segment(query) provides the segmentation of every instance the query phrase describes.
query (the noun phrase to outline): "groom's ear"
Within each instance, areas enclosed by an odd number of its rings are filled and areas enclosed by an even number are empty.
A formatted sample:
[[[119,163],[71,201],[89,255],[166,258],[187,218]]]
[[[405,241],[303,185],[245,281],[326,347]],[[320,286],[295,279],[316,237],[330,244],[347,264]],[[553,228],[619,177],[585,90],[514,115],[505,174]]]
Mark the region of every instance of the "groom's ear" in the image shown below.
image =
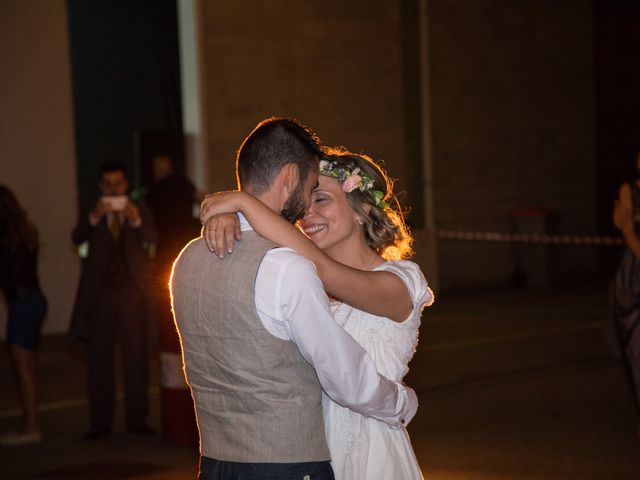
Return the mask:
[[[286,190],[286,193],[289,195],[294,191],[298,184],[299,180],[299,169],[297,164],[293,163],[287,163],[283,168],[281,173],[283,176],[283,186]]]

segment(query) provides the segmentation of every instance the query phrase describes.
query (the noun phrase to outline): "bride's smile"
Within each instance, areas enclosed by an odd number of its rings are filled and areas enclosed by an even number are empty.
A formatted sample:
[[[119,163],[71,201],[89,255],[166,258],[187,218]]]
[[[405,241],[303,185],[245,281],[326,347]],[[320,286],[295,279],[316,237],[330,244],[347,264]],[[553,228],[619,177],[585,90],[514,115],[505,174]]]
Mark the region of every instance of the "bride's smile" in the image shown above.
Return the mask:
[[[326,251],[333,248],[344,249],[346,240],[353,236],[362,235],[356,227],[355,214],[349,203],[345,194],[341,189],[341,185],[337,180],[321,175],[319,179],[319,185],[313,192],[309,209],[299,223],[302,230],[319,248]]]
[[[304,232],[307,236],[310,236],[318,232],[327,228],[327,224],[313,224],[315,225],[310,225],[302,227]]]

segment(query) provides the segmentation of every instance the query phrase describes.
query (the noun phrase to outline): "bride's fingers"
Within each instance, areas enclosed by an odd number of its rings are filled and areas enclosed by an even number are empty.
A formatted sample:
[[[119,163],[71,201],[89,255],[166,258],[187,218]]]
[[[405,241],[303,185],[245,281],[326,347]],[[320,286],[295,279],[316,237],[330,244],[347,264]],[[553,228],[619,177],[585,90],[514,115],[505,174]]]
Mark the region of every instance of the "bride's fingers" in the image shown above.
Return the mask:
[[[203,236],[206,245],[209,250],[217,255],[215,248],[215,231],[212,227],[209,222],[205,224],[203,232]]]
[[[236,228],[231,226],[229,226],[229,227],[225,229],[225,233],[226,251],[229,254],[233,253],[236,234]]]
[[[225,241],[227,226],[223,226],[216,229],[215,240],[215,250],[219,258],[224,258],[225,249],[224,246],[224,241]]]

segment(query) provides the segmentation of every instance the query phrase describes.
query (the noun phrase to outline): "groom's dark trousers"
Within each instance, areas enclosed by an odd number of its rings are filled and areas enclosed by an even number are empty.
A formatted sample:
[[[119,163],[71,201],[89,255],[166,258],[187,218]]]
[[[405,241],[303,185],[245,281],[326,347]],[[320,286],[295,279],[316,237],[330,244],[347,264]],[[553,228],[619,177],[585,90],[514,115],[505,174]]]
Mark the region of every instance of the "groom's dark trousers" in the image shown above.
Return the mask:
[[[291,463],[243,463],[223,461],[201,456],[200,469],[198,480],[293,480],[335,480],[334,474],[329,461],[319,462]]]

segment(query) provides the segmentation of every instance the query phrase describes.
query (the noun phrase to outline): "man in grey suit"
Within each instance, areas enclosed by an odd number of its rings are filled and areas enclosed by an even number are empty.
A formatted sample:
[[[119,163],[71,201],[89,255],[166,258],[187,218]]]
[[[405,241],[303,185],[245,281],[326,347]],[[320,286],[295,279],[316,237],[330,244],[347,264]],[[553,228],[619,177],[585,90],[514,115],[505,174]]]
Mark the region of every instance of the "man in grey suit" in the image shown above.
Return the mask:
[[[88,391],[91,421],[90,429],[83,437],[87,440],[95,440],[110,435],[114,418],[115,396],[114,351],[117,338],[121,347],[124,371],[127,430],[132,433],[143,434],[153,433],[153,429],[147,425],[148,405],[148,368],[146,344],[146,304],[145,291],[149,285],[149,265],[148,245],[156,241],[156,233],[150,213],[144,206],[136,204],[127,194],[129,186],[124,165],[118,162],[106,162],[100,169],[99,187],[102,194],[91,211],[82,213],[72,233],[72,239],[75,244],[88,243],[88,256],[84,260],[69,332],[72,344],[86,347],[88,366]]]
[[[279,248],[256,234],[241,215],[242,240],[236,243],[233,254],[220,260],[209,251],[202,236],[185,247],[174,264],[171,285],[175,321],[180,334],[186,375],[193,395],[200,434],[200,480],[249,478],[272,479],[333,479],[322,414],[321,393],[322,389],[337,402],[365,415],[385,421],[395,428],[403,428],[416,413],[417,399],[413,391],[378,374],[370,357],[332,318],[326,294],[311,262],[291,249]],[[243,142],[237,154],[237,173],[240,188],[251,193],[293,223],[301,217],[310,203],[311,193],[317,184],[320,153],[317,138],[307,129],[290,119],[272,118],[260,123]]]

